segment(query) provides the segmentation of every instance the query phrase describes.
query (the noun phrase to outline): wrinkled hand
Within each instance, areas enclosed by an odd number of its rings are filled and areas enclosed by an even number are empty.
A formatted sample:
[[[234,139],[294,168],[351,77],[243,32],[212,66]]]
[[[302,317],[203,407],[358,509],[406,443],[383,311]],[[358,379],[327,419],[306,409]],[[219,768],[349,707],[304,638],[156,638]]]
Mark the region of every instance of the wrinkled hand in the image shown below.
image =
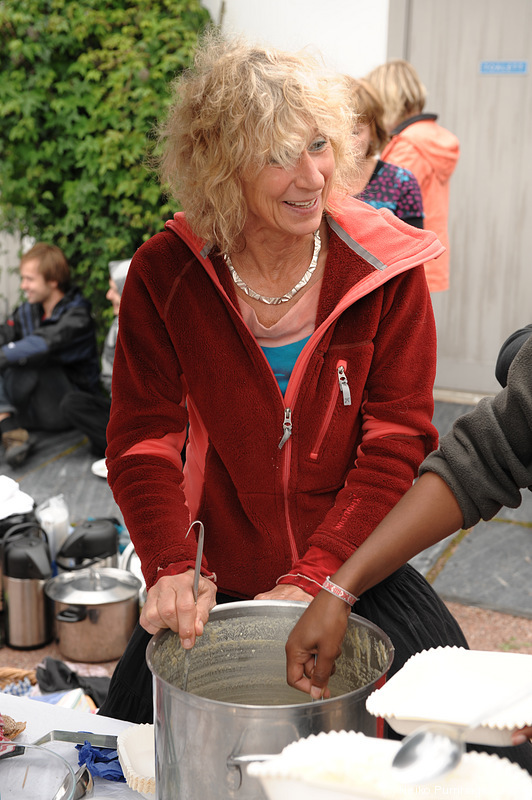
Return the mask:
[[[532,726],[521,729],[513,733],[512,738],[512,744],[517,745],[522,744],[528,740],[532,739]]]
[[[284,585],[280,584],[270,591],[258,594],[253,598],[256,600],[293,600],[309,602],[313,599],[311,595],[298,587],[290,584]]]
[[[329,678],[333,674],[335,661],[341,653],[341,645],[344,638],[351,609],[345,602],[325,591],[321,591],[307,608],[290,633],[285,649],[287,658],[287,680],[289,685],[310,694],[314,699],[331,696],[327,686]]]
[[[208,619],[210,611],[216,603],[216,586],[212,581],[200,576],[198,588],[197,604],[195,606],[193,592],[194,570],[190,570],[179,575],[162,577],[148,590],[147,599],[140,617],[140,623],[148,633],[155,634],[158,630],[169,628],[179,634],[182,646],[186,649],[193,647],[196,637],[202,635],[204,625]]]

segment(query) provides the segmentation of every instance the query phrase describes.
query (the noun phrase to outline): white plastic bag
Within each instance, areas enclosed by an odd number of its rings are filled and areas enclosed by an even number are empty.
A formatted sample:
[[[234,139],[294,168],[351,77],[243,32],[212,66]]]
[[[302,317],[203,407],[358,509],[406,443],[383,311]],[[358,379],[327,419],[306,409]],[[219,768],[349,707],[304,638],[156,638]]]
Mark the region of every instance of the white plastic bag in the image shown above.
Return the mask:
[[[38,505],[35,512],[37,518],[48,537],[51,559],[55,562],[57,554],[61,548],[70,531],[69,516],[69,512],[63,493],[49,499]]]

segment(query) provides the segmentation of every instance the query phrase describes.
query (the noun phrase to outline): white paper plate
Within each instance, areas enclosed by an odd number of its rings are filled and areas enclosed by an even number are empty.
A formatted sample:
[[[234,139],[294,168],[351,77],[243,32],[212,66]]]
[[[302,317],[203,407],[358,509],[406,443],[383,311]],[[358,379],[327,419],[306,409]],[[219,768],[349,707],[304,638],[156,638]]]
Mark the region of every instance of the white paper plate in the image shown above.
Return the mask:
[[[147,797],[155,793],[155,759],[154,726],[150,724],[141,724],[129,727],[119,733],[117,741],[117,752],[124,776],[129,787]]]
[[[366,701],[366,708],[371,714],[384,718],[396,732],[405,735],[426,722],[434,721],[460,725],[466,725],[506,697],[507,701],[503,710],[489,716],[483,724],[466,733],[465,740],[472,743],[505,746],[511,745],[511,732],[532,723],[532,655],[501,652],[477,651],[454,647],[444,647],[423,651],[412,656],[398,672],[380,689],[372,693]],[[510,698],[520,691],[527,696],[513,704]]]
[[[532,779],[528,773],[506,759],[484,753],[469,753],[464,755],[459,765],[448,775],[440,777],[437,782],[419,785],[409,785],[396,780],[391,770],[391,761],[401,742],[368,737],[361,733],[342,731],[312,735],[289,745],[277,756],[266,762],[249,764],[248,773],[259,779],[269,800],[362,800],[396,800],[412,798],[472,797],[487,800],[532,800]]]

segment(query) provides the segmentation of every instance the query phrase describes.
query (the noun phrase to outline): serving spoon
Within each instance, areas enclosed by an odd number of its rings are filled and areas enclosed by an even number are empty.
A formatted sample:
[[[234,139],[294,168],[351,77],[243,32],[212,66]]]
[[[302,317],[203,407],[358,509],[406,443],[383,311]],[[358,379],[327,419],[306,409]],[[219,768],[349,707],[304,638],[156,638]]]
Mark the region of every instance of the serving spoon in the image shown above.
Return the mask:
[[[465,737],[467,733],[503,709],[508,708],[532,694],[532,685],[528,685],[525,689],[521,688],[516,692],[506,695],[480,714],[471,719],[467,724],[431,723],[416,729],[403,740],[392,762],[392,770],[397,778],[403,782],[416,784],[427,783],[453,770],[459,763],[465,751]]]
[[[204,525],[200,520],[196,520],[190,524],[185,537],[186,538],[194,525],[199,524],[199,530],[195,566],[193,584],[193,594],[195,606],[197,604],[199,581],[204,543]],[[190,664],[191,650],[189,649],[185,651],[184,670],[183,675],[182,690],[187,691]]]

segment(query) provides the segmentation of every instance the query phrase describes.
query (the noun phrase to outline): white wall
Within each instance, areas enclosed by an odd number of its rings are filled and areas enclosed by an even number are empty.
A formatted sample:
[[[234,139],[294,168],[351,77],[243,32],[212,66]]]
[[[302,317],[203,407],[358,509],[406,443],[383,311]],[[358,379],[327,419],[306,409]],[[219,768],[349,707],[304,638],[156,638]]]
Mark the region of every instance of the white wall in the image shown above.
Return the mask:
[[[222,31],[227,34],[242,33],[253,41],[271,45],[288,50],[296,50],[309,45],[318,49],[329,67],[359,77],[386,60],[387,46],[389,0],[266,0],[203,0],[203,6],[208,9],[215,23],[219,23],[222,5],[224,9],[222,21]]]
[[[1,232],[0,235],[0,324],[4,322],[7,317],[19,300],[19,292],[20,278],[18,269],[20,249],[21,246],[20,237]]]

